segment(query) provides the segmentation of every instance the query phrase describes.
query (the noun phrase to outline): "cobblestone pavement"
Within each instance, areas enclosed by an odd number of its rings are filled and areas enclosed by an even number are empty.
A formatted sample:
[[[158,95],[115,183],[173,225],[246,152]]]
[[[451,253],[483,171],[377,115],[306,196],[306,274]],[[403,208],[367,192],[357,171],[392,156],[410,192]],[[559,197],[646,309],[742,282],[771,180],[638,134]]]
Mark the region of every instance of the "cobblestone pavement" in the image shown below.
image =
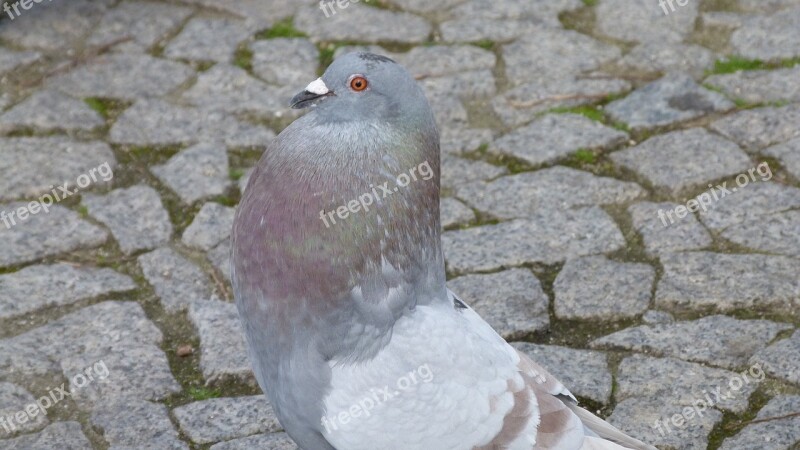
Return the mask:
[[[13,9],[0,20],[0,335],[0,448],[294,449],[256,385],[246,357],[228,279],[229,229],[247,176],[269,140],[296,116],[285,104],[335,56],[356,46],[379,50],[409,67],[427,90],[442,131],[444,241],[451,286],[510,341],[561,376],[586,405],[637,438],[674,449],[797,449],[800,441],[800,0],[692,0],[687,3],[632,0],[386,0],[321,8],[316,1],[250,0],[120,1],[116,0],[24,1],[12,21]]]

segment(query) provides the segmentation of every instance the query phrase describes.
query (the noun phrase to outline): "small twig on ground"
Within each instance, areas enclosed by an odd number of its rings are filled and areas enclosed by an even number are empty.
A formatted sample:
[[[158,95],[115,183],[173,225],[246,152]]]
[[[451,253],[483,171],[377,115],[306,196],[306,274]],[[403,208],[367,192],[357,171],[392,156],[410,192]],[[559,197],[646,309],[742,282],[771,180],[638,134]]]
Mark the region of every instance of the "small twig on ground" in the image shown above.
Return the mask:
[[[766,418],[754,420],[747,423],[748,425],[753,424],[771,421],[779,420],[794,417],[800,416],[800,412],[794,412],[796,413],[792,413],[780,416]]]
[[[217,288],[223,296],[228,303],[231,299],[225,285],[219,277],[216,269],[211,269],[210,273],[215,283]]]

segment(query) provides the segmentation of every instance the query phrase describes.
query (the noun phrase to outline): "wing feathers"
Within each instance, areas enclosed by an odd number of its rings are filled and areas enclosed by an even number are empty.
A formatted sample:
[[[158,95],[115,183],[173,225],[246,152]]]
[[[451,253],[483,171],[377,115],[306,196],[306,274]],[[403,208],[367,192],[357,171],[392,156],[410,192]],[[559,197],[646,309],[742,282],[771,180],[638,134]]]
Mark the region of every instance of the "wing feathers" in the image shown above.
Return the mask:
[[[550,449],[577,449],[585,439],[583,427],[578,417],[571,412],[561,400],[544,391],[538,390],[534,387],[539,408],[541,412],[540,423],[536,437],[536,448],[541,450]]]
[[[512,393],[514,405],[503,419],[501,430],[485,445],[472,450],[515,450],[520,449],[531,450],[658,450],[654,447],[643,443],[627,435],[591,413],[579,407],[575,398],[559,380],[523,353],[504,343],[513,356],[518,356],[517,368],[524,381],[509,379],[507,392]],[[489,327],[474,311],[448,291],[454,302],[454,307],[480,328]],[[494,332],[490,329],[490,334],[500,339]]]
[[[516,351],[520,356],[519,369],[525,376],[527,384],[533,389],[538,408],[540,421],[536,434],[536,450],[552,449],[603,450],[608,449],[657,450],[656,448],[628,436],[608,423],[577,405],[577,401],[561,382],[523,353]]]
[[[616,442],[625,446],[624,448],[628,448],[636,450],[657,450],[656,447],[649,445],[628,436],[607,422],[599,418],[590,412],[582,408],[575,404],[565,403],[570,410],[578,417],[585,426],[595,433],[601,438]]]
[[[532,393],[528,386],[524,385],[517,388],[518,390],[513,395],[514,406],[510,412],[504,417],[503,426],[499,433],[494,437],[490,443],[485,446],[478,447],[472,450],[491,450],[501,448],[507,448],[522,435],[525,433],[531,422],[537,420],[536,408],[532,398]],[[509,382],[509,390],[513,391],[514,387],[512,382]]]

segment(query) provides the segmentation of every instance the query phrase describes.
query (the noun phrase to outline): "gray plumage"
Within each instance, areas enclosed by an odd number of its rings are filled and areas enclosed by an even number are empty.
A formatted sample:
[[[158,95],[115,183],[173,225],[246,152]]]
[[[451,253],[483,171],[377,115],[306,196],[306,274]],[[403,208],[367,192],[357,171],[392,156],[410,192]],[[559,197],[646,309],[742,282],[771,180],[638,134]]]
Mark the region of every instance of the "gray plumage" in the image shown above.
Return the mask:
[[[415,448],[414,442],[374,443],[396,431],[412,438],[415,419],[434,428],[419,431],[419,445],[455,438],[453,448],[479,447],[458,441],[471,438],[437,430],[437,421],[483,433],[489,449],[535,439],[539,421],[548,428],[549,442],[557,442],[569,431],[570,439],[583,438],[579,419],[556,397],[572,395],[552,376],[545,383],[535,382],[538,366],[514,352],[465,303],[456,302],[445,286],[445,270],[440,237],[439,200],[439,136],[430,107],[420,87],[406,70],[386,57],[365,53],[352,53],[338,58],[320,78],[291,100],[294,107],[311,107],[310,112],[289,125],[268,147],[252,175],[236,214],[233,232],[232,275],[235,295],[256,376],[288,434],[304,449],[357,448]],[[320,421],[336,403],[389,378],[395,362],[400,366],[428,360],[441,376],[432,386],[460,390],[449,371],[459,370],[458,364],[443,362],[456,355],[445,347],[450,346],[463,353],[463,370],[475,372],[476,380],[484,378],[481,372],[504,374],[517,405],[504,417],[493,417],[506,425],[493,431],[488,424],[448,418],[432,409],[446,403],[430,404],[415,391],[341,430],[326,429]],[[398,174],[426,165],[432,176],[377,196],[368,210],[361,210],[342,219],[327,214],[384,185],[396,186]],[[476,405],[503,404],[466,385],[454,401],[475,401]],[[429,348],[402,347],[404,342],[426,337],[413,335],[418,332],[432,334]],[[381,417],[403,407],[423,410],[395,421]],[[364,90],[353,84],[354,77],[363,77],[368,84]],[[537,396],[550,406],[548,411],[537,409]],[[487,393],[501,384],[486,382]]]

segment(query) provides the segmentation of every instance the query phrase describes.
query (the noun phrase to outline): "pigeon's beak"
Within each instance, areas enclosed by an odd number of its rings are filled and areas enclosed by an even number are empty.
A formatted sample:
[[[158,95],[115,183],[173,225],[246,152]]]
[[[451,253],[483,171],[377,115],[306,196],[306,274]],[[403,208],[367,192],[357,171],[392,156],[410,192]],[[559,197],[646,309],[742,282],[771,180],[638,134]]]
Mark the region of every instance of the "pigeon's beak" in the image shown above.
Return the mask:
[[[304,91],[299,93],[292,98],[290,102],[291,108],[298,109],[305,108],[309,106],[314,105],[317,100],[334,94],[325,84],[321,77],[312,82],[306,87]]]

